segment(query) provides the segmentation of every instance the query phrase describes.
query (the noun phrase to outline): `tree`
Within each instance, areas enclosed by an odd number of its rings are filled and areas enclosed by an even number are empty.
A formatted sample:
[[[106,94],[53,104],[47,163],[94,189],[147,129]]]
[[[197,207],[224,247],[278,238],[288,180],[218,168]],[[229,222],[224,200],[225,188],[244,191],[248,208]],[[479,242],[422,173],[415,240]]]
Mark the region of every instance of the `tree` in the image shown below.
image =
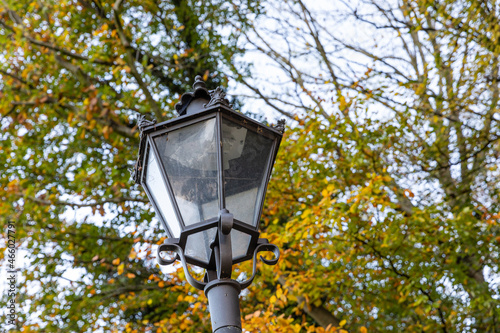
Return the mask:
[[[288,119],[289,126],[269,187],[262,223],[263,235],[283,249],[278,267],[260,267],[261,274],[241,297],[245,329],[252,332],[394,331],[491,332],[500,331],[498,279],[500,118],[498,114],[498,5],[472,1],[387,1],[331,2],[320,4],[303,0],[267,1],[263,7],[253,2],[184,1],[106,2],[81,0],[54,4],[39,1],[3,3],[0,14],[2,131],[0,217],[17,221],[17,239],[28,255],[18,302],[27,308],[19,313],[24,331],[120,331],[209,332],[205,297],[187,285],[181,270],[163,275],[157,267],[152,249],[163,237],[141,189],[130,184],[128,170],[135,162],[138,139],[136,125],[138,116],[146,113],[160,121],[172,116],[173,104],[197,73],[206,75],[209,87],[237,80],[246,91],[235,90],[244,108],[265,106]],[[235,275],[249,271],[250,262],[235,267]]]
[[[3,224],[10,220],[16,223],[17,243],[25,257],[18,296],[20,331],[71,331],[75,332],[118,331],[199,332],[210,327],[201,296],[173,272],[162,275],[152,251],[165,237],[156,223],[152,222],[153,215],[142,189],[132,184],[128,170],[136,163],[138,143],[137,120],[141,114],[160,121],[168,119],[180,94],[188,90],[196,75],[203,75],[210,86],[226,85],[227,81],[221,71],[238,51],[236,44],[238,30],[224,30],[227,20],[235,16],[235,10],[250,17],[259,10],[258,1],[235,1],[232,5],[221,1],[200,2],[184,0],[160,1],[131,1],[72,0],[68,1],[4,1],[0,6],[0,76],[1,145],[0,210]],[[245,29],[247,22],[245,18],[237,24],[239,30]]]
[[[236,74],[248,91],[247,97],[262,102],[290,120],[293,125],[279,157],[267,198],[266,233],[285,250],[279,268],[262,283],[261,289],[275,288],[275,297],[282,300],[271,311],[277,314],[288,314],[293,323],[314,322],[324,327],[341,326],[351,331],[500,332],[499,271],[499,191],[500,123],[498,99],[499,9],[497,3],[470,1],[367,1],[318,4],[301,0],[270,2],[265,19],[246,33],[248,50],[265,56],[250,78]],[[258,74],[261,67],[265,73],[277,73],[271,79]],[[287,300],[280,297],[283,290],[288,291]]]

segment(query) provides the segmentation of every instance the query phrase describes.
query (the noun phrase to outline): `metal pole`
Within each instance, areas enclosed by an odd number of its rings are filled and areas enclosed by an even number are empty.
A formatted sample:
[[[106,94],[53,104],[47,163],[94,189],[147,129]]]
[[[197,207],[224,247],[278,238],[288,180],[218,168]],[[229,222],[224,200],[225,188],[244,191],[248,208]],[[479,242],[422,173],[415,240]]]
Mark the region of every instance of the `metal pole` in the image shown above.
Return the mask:
[[[207,296],[212,325],[212,329],[213,333],[241,333],[242,331],[241,317],[239,303],[239,294],[241,290],[240,284],[233,280],[229,279],[216,279],[207,284],[204,290],[206,296]]]

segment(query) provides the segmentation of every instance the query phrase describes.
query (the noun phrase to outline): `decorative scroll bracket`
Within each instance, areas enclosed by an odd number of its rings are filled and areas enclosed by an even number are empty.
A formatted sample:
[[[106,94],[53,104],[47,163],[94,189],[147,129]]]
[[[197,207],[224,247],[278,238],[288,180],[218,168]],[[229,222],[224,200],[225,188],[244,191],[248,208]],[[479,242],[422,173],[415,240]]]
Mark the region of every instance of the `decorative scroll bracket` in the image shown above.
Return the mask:
[[[195,288],[203,291],[207,283],[199,281],[193,277],[190,273],[188,269],[186,260],[184,254],[184,250],[178,243],[179,239],[175,238],[172,238],[165,240],[164,244],[159,246],[157,252],[157,258],[160,265],[164,266],[173,264],[176,260],[180,260],[184,270],[186,277],[187,281]],[[161,256],[161,252],[173,252],[177,255],[171,259],[163,259]]]
[[[241,288],[244,289],[251,285],[256,275],[257,271],[257,256],[259,252],[273,252],[276,258],[270,259],[266,259],[260,256],[261,261],[268,265],[276,265],[280,257],[280,253],[279,249],[276,245],[272,244],[266,239],[261,238],[258,240],[258,244],[254,251],[253,260],[253,269],[252,276],[248,279],[240,283]]]
[[[172,265],[176,260],[180,260],[182,265],[188,282],[194,287],[203,291],[208,282],[203,282],[196,279],[189,272],[184,254],[184,249],[179,244],[179,239],[174,238],[168,239],[164,243],[158,247],[158,261],[160,265]],[[252,274],[250,278],[242,282],[234,281],[240,285],[241,289],[244,289],[251,285],[257,273],[257,257],[260,252],[273,252],[275,256],[273,259],[266,259],[260,256],[261,261],[268,265],[274,265],[278,262],[280,255],[279,249],[276,245],[269,243],[267,239],[260,238],[254,251],[253,258],[253,265]],[[171,259],[164,259],[160,256],[161,252],[173,252],[177,255]],[[228,273],[226,271],[225,277],[221,277],[219,271],[216,275],[218,280],[230,279],[231,267]],[[232,266],[232,261],[230,267]]]

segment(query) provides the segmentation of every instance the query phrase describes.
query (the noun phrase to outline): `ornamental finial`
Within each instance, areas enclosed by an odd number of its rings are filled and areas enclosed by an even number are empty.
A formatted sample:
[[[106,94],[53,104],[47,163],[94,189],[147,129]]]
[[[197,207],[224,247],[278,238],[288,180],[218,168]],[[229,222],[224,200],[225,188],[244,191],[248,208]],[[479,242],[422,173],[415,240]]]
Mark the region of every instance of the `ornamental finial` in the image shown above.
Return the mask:
[[[128,169],[135,183],[140,184],[140,174],[142,170],[142,166],[141,164],[144,153],[146,141],[145,139],[144,128],[156,124],[156,119],[148,120],[145,115],[140,115],[137,121],[137,125],[140,131],[140,139],[138,156],[137,160],[133,169]]]
[[[137,122],[139,130],[142,132],[143,129],[148,126],[153,125],[156,123],[156,119],[150,120],[147,119],[145,115],[140,115]]]
[[[205,105],[206,108],[216,104],[220,104],[231,107],[231,106],[227,98],[226,99],[226,94],[221,87],[217,87],[216,89],[209,91],[210,95],[211,98],[209,103]]]
[[[196,90],[201,89],[205,89],[206,91],[206,85],[202,77],[202,76],[199,75],[195,77],[195,81],[192,87],[196,93]]]
[[[272,127],[282,133],[284,133],[285,129],[285,119],[281,119],[277,121],[277,125],[273,126]]]

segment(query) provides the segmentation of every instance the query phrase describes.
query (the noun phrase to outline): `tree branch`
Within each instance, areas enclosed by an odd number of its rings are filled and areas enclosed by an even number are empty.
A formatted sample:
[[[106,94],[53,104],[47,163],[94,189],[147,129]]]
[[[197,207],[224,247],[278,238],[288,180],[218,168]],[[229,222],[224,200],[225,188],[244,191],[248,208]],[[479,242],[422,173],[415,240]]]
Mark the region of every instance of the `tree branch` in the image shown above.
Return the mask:
[[[131,73],[134,77],[137,83],[143,92],[152,109],[156,119],[160,121],[163,117],[163,113],[159,107],[156,101],[151,94],[147,86],[139,73],[135,64],[135,58],[133,54],[133,48],[131,48],[130,43],[124,32],[119,15],[121,5],[123,0],[117,0],[113,6],[113,13],[114,21],[121,43],[124,48],[126,53],[125,58],[128,65],[130,67]]]
[[[329,326],[340,327],[340,320],[333,315],[332,313],[322,306],[316,306],[313,304],[308,304],[306,300],[303,296],[296,296],[298,304],[302,307],[303,311],[307,314],[317,323],[324,328],[326,328]],[[289,292],[293,293],[291,288],[286,287],[286,279],[282,276],[278,277],[278,281],[283,287],[288,288]]]

